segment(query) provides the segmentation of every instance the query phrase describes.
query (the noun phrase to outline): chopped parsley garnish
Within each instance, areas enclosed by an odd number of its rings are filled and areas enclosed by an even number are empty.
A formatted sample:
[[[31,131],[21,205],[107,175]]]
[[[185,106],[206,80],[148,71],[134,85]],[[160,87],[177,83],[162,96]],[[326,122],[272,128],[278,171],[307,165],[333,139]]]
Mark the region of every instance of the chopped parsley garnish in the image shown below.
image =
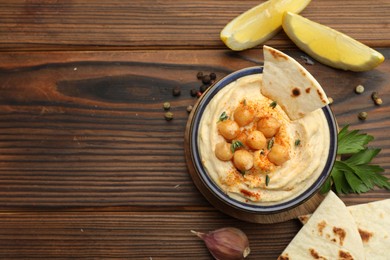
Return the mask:
[[[274,141],[274,137],[272,137],[268,143],[267,149],[270,150],[271,150],[272,146],[273,148]]]
[[[296,145],[294,146],[299,146],[301,142],[301,140],[300,139],[296,139],[294,144]]]
[[[277,105],[277,103],[278,102],[274,101],[270,103],[270,107],[274,109]]]
[[[218,122],[227,120],[229,118],[225,111],[223,112],[222,113],[219,118],[219,121]]]
[[[239,147],[243,147],[243,143],[242,142],[238,140],[234,140],[231,145],[231,149],[232,153],[234,153],[236,149],[241,148]]]
[[[362,134],[357,130],[348,131],[348,124],[338,133],[338,145],[337,154],[342,157],[336,161],[332,170],[331,175],[325,183],[321,190],[324,193],[332,189],[337,193],[342,193],[346,194],[351,193],[363,193],[373,189],[375,185],[380,188],[384,188],[390,190],[390,180],[381,174],[385,170],[377,165],[369,164],[372,160],[382,149],[367,148],[368,143],[374,139],[374,137],[364,133]]]
[[[265,180],[265,184],[267,187],[270,181],[270,179],[269,175],[266,175]]]

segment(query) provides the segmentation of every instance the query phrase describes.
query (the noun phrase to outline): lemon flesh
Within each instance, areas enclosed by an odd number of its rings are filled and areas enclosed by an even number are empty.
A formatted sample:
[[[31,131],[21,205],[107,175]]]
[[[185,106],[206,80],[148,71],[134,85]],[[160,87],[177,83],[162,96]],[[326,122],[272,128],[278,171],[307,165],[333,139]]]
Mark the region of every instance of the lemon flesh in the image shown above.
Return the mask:
[[[329,66],[340,69],[355,71],[366,71],[374,68],[384,61],[384,56],[375,50],[348,36],[331,28],[312,21],[299,15],[290,12],[286,12],[283,18],[283,29],[291,40],[302,50],[318,61]]]
[[[309,4],[311,0],[270,0],[248,10],[235,18],[226,25],[221,32],[220,35],[221,40],[231,49],[237,51],[251,48],[256,46],[272,37],[281,29],[283,14],[287,11],[298,13],[304,9]]]

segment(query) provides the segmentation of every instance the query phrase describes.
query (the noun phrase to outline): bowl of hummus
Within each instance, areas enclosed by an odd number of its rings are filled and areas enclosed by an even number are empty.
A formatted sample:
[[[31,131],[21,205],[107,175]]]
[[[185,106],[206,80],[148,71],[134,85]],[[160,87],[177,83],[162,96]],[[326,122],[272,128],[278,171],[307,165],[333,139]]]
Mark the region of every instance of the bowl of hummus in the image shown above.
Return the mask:
[[[317,81],[297,62],[283,53],[269,47],[264,46],[264,66],[249,67],[232,73],[217,82],[202,95],[190,116],[186,131],[186,156],[192,178],[197,187],[214,206],[228,214],[244,220],[253,220],[252,216],[282,214],[301,205],[313,197],[319,190],[330,174],[336,157],[337,145],[337,125],[325,93]]]

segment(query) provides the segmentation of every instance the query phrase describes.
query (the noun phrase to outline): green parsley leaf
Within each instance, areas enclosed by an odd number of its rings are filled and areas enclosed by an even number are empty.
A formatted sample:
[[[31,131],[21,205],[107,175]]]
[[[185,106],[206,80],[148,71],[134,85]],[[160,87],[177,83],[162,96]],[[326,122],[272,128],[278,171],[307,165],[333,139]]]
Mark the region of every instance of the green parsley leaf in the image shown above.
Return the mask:
[[[382,150],[380,149],[371,149],[367,148],[364,150],[362,150],[357,153],[354,154],[349,158],[344,161],[350,165],[361,165],[370,163],[373,158]]]
[[[270,103],[270,107],[274,109],[277,105],[277,103],[278,102],[274,101]]]
[[[360,151],[365,149],[365,147],[368,143],[374,139],[374,137],[370,135],[364,134],[358,134],[359,130],[355,130],[351,131],[348,130],[349,125],[344,126],[338,135],[338,147],[337,154],[341,155],[342,154],[349,154],[356,153]]]
[[[238,140],[234,140],[231,145],[231,149],[230,147],[232,153],[234,153],[236,149],[241,148],[239,147],[243,147],[243,143],[242,142]]]
[[[219,118],[219,121],[218,122],[227,120],[229,118],[225,111],[223,112],[222,113]]]
[[[325,183],[321,189],[322,194],[333,188],[336,193],[342,193],[346,194],[351,193],[363,193],[372,189],[376,186],[382,188],[390,190],[390,180],[381,174],[385,170],[377,165],[370,164],[372,160],[382,149],[367,148],[368,143],[374,139],[373,136],[358,133],[360,130],[355,130],[349,131],[347,125],[338,133],[338,155],[348,155],[348,159],[340,159],[336,160],[329,179]]]
[[[269,175],[266,175],[265,180],[265,184],[267,187],[270,181],[270,179]]]
[[[267,147],[268,150],[272,150],[270,149],[272,148],[274,144],[274,140],[275,140],[273,136],[269,141]]]

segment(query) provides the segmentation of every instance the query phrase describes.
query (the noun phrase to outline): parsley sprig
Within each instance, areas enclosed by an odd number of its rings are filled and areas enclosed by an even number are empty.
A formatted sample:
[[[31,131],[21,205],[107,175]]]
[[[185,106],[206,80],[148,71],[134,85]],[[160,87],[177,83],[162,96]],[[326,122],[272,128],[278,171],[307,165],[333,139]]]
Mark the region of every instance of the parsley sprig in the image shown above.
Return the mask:
[[[374,186],[390,190],[390,180],[381,174],[385,170],[377,165],[369,164],[372,160],[382,149],[367,148],[368,143],[375,139],[373,136],[366,134],[359,133],[359,130],[348,131],[348,124],[338,133],[338,145],[337,154],[342,158],[336,160],[330,176],[322,188],[323,194],[333,188],[338,193],[364,193],[374,188]]]

